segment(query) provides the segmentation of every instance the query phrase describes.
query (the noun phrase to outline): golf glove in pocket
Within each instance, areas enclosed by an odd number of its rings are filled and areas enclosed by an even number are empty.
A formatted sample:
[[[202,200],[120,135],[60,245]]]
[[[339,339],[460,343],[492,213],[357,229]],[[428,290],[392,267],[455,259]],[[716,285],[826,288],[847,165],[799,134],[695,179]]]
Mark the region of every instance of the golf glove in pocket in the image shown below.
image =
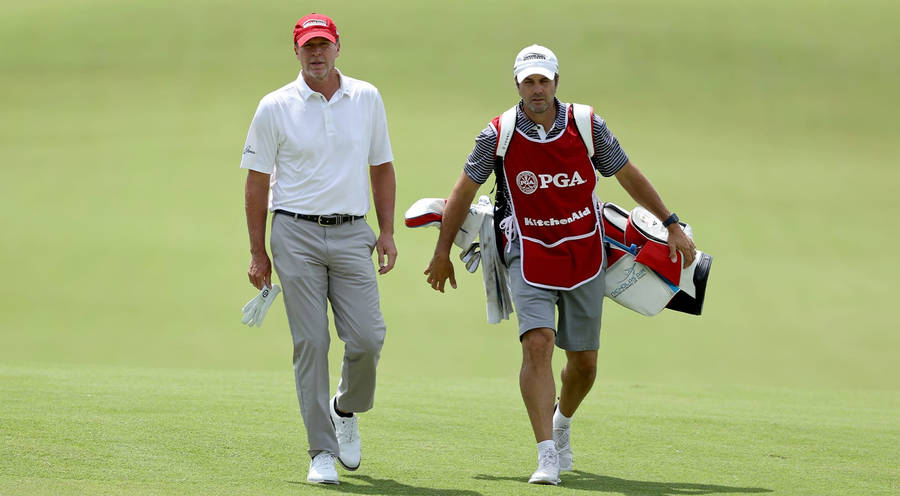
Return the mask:
[[[270,287],[263,287],[259,294],[249,301],[242,309],[243,318],[241,323],[251,326],[261,326],[263,320],[269,308],[272,304],[281,290],[277,284]]]

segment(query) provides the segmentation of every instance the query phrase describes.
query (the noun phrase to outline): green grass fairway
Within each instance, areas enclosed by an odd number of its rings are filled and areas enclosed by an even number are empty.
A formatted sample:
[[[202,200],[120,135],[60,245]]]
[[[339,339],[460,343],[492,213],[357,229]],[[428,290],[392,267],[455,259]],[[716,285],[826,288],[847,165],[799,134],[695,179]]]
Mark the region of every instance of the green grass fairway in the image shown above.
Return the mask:
[[[668,496],[687,494],[900,495],[900,335],[895,317],[900,175],[900,63],[900,3],[895,1],[741,0],[484,1],[344,0],[306,2],[215,0],[0,1],[0,205],[0,494],[402,494],[436,496],[557,493]],[[517,100],[511,76],[514,54],[531,43],[547,44],[561,59],[560,99],[593,105],[672,210],[693,225],[697,247],[715,256],[703,317],[667,313],[648,319],[606,302],[597,385],[578,415],[575,437],[579,473],[565,475],[563,488],[535,488],[523,483],[534,467],[535,449],[516,381],[521,359],[515,321],[486,325],[480,275],[459,274],[460,289],[439,295],[426,286],[423,274],[437,231],[402,228],[402,214],[417,198],[447,196],[480,129]],[[239,308],[256,293],[247,282],[248,245],[243,208],[243,173],[238,167],[247,129],[260,98],[298,75],[289,37],[295,20],[311,10],[333,15],[342,35],[341,71],[376,84],[385,100],[397,171],[397,268],[379,281],[388,333],[379,371],[378,407],[364,417],[365,467],[332,489],[305,485],[306,443],[291,379],[289,331],[281,302],[275,304],[260,329],[241,326]],[[597,196],[629,208],[634,205],[613,179],[600,183]],[[342,350],[335,336],[330,354],[335,384]]]
[[[365,449],[362,468],[354,473],[341,471],[342,484],[334,488],[304,485],[307,459],[289,372],[225,373],[216,371],[103,368],[4,368],[0,368],[4,401],[0,439],[0,494],[325,494],[329,493],[451,496],[544,494],[550,489],[526,484],[535,458],[529,428],[513,378],[458,381],[451,378],[408,381],[387,378],[381,382],[376,409],[360,418]],[[609,493],[626,495],[671,496],[683,494],[896,495],[900,461],[896,448],[900,440],[895,414],[900,404],[897,394],[703,386],[663,387],[624,383],[599,382],[572,429],[577,471],[562,475],[563,483],[553,494]]]
[[[332,13],[343,34],[339,68],[377,84],[386,102],[398,176],[398,217],[418,197],[447,195],[479,130],[516,100],[511,74],[512,58],[521,47],[537,41],[551,45],[561,59],[560,98],[592,104],[605,117],[634,162],[648,174],[672,209],[694,226],[698,246],[715,257],[707,308],[701,320],[675,314],[648,319],[609,310],[605,378],[628,380],[900,390],[892,283],[900,277],[891,249],[899,239],[889,220],[900,218],[894,190],[900,182],[900,123],[893,108],[900,69],[884,56],[900,48],[900,36],[890,20],[900,18],[897,2],[677,2],[559,2],[560,23],[541,33],[547,13],[504,2],[350,2],[252,5],[226,0],[101,2],[5,2],[0,9],[0,51],[3,170],[0,192],[5,212],[0,247],[6,284],[0,288],[1,359],[156,367],[282,368],[285,320],[274,316],[262,335],[242,329],[234,317],[252,292],[244,273],[248,261],[239,158],[249,123],[260,97],[297,76],[289,39],[294,20],[308,8]],[[454,354],[405,353],[424,336],[435,349],[470,342],[487,363],[466,368],[487,376],[508,372],[517,359],[494,353],[513,331],[484,327],[478,277],[462,277],[462,289],[449,296],[430,293],[421,274],[432,252],[435,232],[398,229],[398,270],[382,279],[385,312],[399,357],[388,364],[418,375],[425,368],[441,374],[457,361]],[[598,187],[599,196],[627,207],[634,205],[611,179]]]

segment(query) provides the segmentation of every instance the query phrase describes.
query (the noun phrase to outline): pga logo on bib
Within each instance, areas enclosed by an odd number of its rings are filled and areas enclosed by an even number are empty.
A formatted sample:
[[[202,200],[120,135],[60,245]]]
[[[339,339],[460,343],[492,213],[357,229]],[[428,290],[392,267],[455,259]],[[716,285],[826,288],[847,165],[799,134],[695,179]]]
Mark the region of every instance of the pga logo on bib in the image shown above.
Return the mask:
[[[530,171],[521,171],[516,178],[516,184],[523,193],[529,195],[540,189],[544,189],[548,188],[552,185],[559,188],[564,188],[576,186],[587,182],[576,170],[571,177],[567,173],[549,174],[535,174]]]

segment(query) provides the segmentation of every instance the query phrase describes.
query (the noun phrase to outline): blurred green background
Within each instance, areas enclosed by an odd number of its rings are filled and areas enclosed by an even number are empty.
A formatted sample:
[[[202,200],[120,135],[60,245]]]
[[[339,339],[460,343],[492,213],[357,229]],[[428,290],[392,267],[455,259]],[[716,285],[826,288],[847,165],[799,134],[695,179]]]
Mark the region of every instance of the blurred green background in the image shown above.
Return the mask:
[[[380,279],[382,306],[390,330],[380,366],[383,380],[400,382],[419,377],[516,377],[520,359],[514,320],[494,327],[485,323],[480,275],[460,274],[460,289],[441,295],[426,286],[423,274],[437,231],[404,229],[401,214],[416,198],[447,195],[483,125],[517,101],[510,68],[516,51],[532,42],[551,46],[561,61],[560,99],[592,104],[673,210],[693,226],[698,247],[715,257],[703,317],[669,313],[647,319],[606,302],[598,377],[606,381],[891,390],[900,388],[894,285],[900,276],[895,256],[900,146],[897,104],[900,3],[886,1],[701,1],[421,2],[63,1],[45,0],[0,4],[0,145],[3,154],[0,313],[0,364],[25,366],[72,365],[290,371],[291,341],[280,302],[259,329],[241,326],[239,308],[256,293],[247,281],[248,246],[243,209],[243,172],[238,167],[247,128],[260,97],[295,78],[299,67],[291,49],[294,20],[311,10],[331,14],[343,35],[339,69],[378,86],[386,103],[398,177],[396,270]],[[629,208],[634,205],[614,180],[599,185],[598,196]]]

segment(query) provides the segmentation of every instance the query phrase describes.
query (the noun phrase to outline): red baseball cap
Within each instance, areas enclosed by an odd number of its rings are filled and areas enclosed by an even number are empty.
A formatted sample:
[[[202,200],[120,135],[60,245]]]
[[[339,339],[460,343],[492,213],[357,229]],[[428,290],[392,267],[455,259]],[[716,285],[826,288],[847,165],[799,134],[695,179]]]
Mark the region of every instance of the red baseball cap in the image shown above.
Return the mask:
[[[339,37],[337,29],[332,19],[325,15],[312,13],[299,19],[295,25],[294,30],[294,42],[298,45],[302,45],[311,38],[320,37],[326,38],[333,43],[336,43]]]

